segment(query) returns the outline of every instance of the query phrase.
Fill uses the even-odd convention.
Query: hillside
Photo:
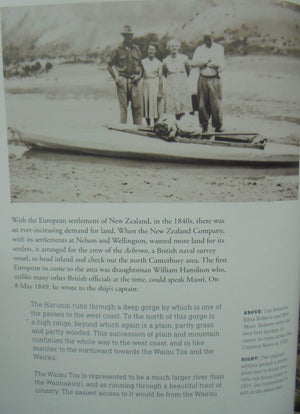
[[[49,57],[57,57],[61,55],[79,55],[96,52],[110,44],[118,44],[121,38],[120,33],[123,28],[124,24],[131,24],[138,36],[150,31],[155,32],[161,35],[180,26],[192,15],[196,13],[199,7],[199,0],[187,0],[188,7],[182,8],[180,0],[155,0],[151,2],[131,2],[63,5],[10,8],[2,9],[2,33],[4,49],[11,47],[20,48],[27,53],[39,57],[45,55]],[[214,4],[212,0],[201,0],[201,9],[206,10]]]
[[[233,1],[231,7],[226,7],[223,2],[216,6],[190,19],[176,31],[176,35],[187,42],[198,43],[202,40],[202,36],[204,32],[210,32],[220,39],[229,53],[239,52],[253,52],[260,50],[264,50],[271,53],[278,52],[293,54],[293,52],[298,54],[300,50],[299,44],[300,38],[300,7],[296,5],[289,6],[287,2],[279,3],[272,3],[252,1],[251,3],[241,1],[237,3]]]
[[[150,2],[131,2],[43,6],[8,8],[2,9],[2,30],[4,61],[8,64],[23,60],[77,56],[96,56],[109,45],[113,46],[120,42],[120,33],[124,23],[132,24],[138,37],[151,32],[157,34],[159,38],[167,34],[185,41],[191,51],[201,40],[204,32],[213,32],[225,46],[227,54],[244,54],[260,52],[299,55],[300,51],[300,19],[299,6],[285,1],[276,3],[270,0],[248,2],[244,0],[186,0],[183,8],[180,0],[157,0]]]

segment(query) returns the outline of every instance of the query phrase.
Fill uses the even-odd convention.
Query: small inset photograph
[[[254,0],[250,2],[230,0],[159,0],[140,2],[103,2],[1,8],[2,54],[5,104],[8,148],[11,203],[140,203],[242,202],[298,200],[300,126],[300,5],[293,1]]]

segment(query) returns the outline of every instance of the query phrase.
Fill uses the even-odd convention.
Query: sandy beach
[[[207,166],[119,159],[55,152],[29,150],[19,144],[17,131],[28,130],[34,133],[50,133],[55,136],[67,131],[82,131],[82,136],[90,131],[104,133],[103,124],[118,122],[119,111],[115,88],[108,73],[95,64],[56,64],[51,72],[42,76],[19,79],[13,78],[5,81],[9,155],[11,202],[172,202],[262,201],[278,201],[298,198],[298,170],[294,168],[281,169],[277,168],[265,169],[242,167]],[[298,59],[276,56],[247,56],[228,58],[223,80],[224,122],[225,131],[255,131],[267,137],[269,141],[299,146],[300,139],[299,128],[300,120],[299,83],[300,63]],[[197,125],[197,117],[193,119]]]

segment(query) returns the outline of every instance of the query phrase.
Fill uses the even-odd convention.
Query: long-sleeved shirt
[[[116,69],[119,75],[133,75],[141,73],[141,54],[138,46],[133,44],[128,47],[122,44],[117,49],[113,50],[110,56],[108,63],[109,66],[115,66]]]
[[[207,47],[205,44],[196,48],[193,56],[192,63],[194,65],[199,65],[200,74],[203,76],[210,77],[220,76],[220,75],[224,68],[225,63],[224,52],[224,48],[220,44],[212,43],[211,47]]]

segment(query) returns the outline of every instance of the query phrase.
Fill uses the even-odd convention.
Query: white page
[[[55,183],[62,163],[84,169],[79,155],[49,155],[32,151],[20,157],[25,173],[16,179],[16,159],[12,158],[10,177],[8,165],[7,126],[39,134],[77,133],[81,120],[80,113],[85,112],[94,129],[99,100],[84,95],[76,106],[76,95],[69,97],[20,94],[13,87],[29,88],[38,85],[39,79],[29,78],[5,81],[1,78],[1,136],[1,208],[2,339],[1,411],[19,413],[45,412],[80,413],[84,410],[105,412],[140,413],[164,412],[169,413],[196,412],[229,413],[293,413],[297,330],[299,278],[299,210],[297,168],[287,168],[283,174],[269,169],[199,166],[207,181],[201,182],[203,194],[196,199],[193,177],[195,167],[176,164],[178,194],[185,199],[173,198],[177,187],[171,182],[173,164],[151,163],[123,159],[118,162],[102,157],[103,168],[94,158],[84,155],[86,164],[111,176],[111,188],[104,190],[109,181],[84,192],[84,181],[70,181],[70,189],[66,192],[65,178],[61,177],[61,192],[46,182],[44,167],[49,169],[49,176]],[[247,61],[253,64],[248,74],[254,102],[259,102],[255,89],[271,82],[262,69],[271,63],[260,56],[230,57],[226,61],[223,83],[225,125],[232,127],[235,120],[240,128],[251,130],[246,110],[253,121],[256,116],[250,102],[243,102],[247,82],[239,71]],[[257,115],[257,127],[276,138],[296,135],[297,123],[293,122],[293,106],[299,105],[295,72],[289,73],[288,91],[294,100],[290,108],[290,118],[284,113],[282,123],[276,118],[282,108],[275,100],[284,84],[278,79],[278,92],[266,90],[266,121]],[[271,78],[284,74],[284,59],[268,56],[275,63]],[[54,246],[66,250],[42,252],[44,246],[52,249],[52,244],[42,241],[44,237],[61,239]],[[145,169],[153,174],[148,183],[133,180],[134,175],[143,174]],[[47,2],[1,2],[0,6],[46,4]],[[161,176],[170,181],[171,189],[159,192]],[[116,43],[124,23],[121,15],[116,28]],[[236,100],[246,106],[234,110],[228,106]],[[111,197],[91,200],[92,191]],[[287,68],[296,68],[298,63],[287,57]],[[69,112],[69,120],[74,120],[74,125],[64,125],[63,118]],[[240,87],[240,96],[228,88],[235,83]],[[34,183],[36,167],[41,167],[41,177]],[[88,233],[71,233],[75,229],[87,229]],[[80,241],[76,238],[86,237],[96,242]],[[19,264],[16,257],[30,257]],[[40,242],[31,242],[27,237],[40,238]],[[39,108],[39,120],[31,116]],[[70,259],[69,263],[58,261],[59,257]],[[56,223],[46,223],[45,219],[57,219]],[[42,282],[33,276],[49,277]],[[25,191],[21,191],[23,183],[29,183]],[[119,184],[120,192],[116,192],[115,179]],[[26,163],[34,168],[29,174]],[[138,34],[147,33],[140,26]],[[138,17],[132,20],[138,28]],[[113,106],[118,109],[116,95]],[[155,244],[149,240],[165,240]],[[59,117],[53,124],[53,114]],[[61,312],[55,315],[42,312]],[[13,222],[12,217],[22,218]]]

